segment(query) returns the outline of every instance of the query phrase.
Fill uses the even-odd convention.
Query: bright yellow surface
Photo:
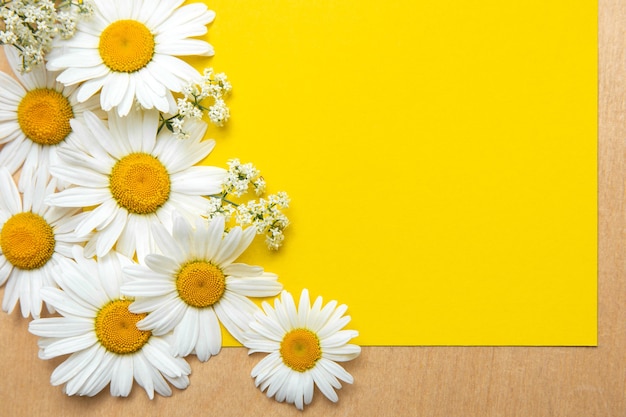
[[[298,295],[301,289],[348,304],[352,328],[361,332],[356,342],[363,345],[596,345],[596,250],[597,5],[593,2],[531,0],[523,2],[477,1],[263,0],[212,0],[206,3],[218,14],[206,37],[216,48],[215,58],[194,61],[199,67],[210,66],[227,73],[235,89],[229,101],[232,117],[226,129],[209,128],[218,145],[205,163],[224,167],[230,157],[253,163],[262,171],[271,192],[286,190],[292,198],[285,246],[277,253],[267,252],[261,238],[244,260],[278,273],[286,289]]]

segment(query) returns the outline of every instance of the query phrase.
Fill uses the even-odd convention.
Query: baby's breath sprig
[[[186,139],[188,135],[184,128],[185,120],[192,119],[200,120],[205,113],[211,122],[217,126],[223,126],[230,116],[229,110],[223,98],[232,90],[232,86],[224,73],[214,73],[212,68],[205,69],[201,78],[196,82],[191,82],[186,85],[182,91],[183,97],[177,99],[177,106],[178,112],[174,116],[168,117],[161,115],[161,123],[159,130],[165,127],[171,131],[174,135],[180,139]]]
[[[289,207],[289,198],[286,192],[269,195],[266,199],[252,200],[242,203],[235,202],[231,196],[239,198],[249,192],[252,187],[256,195],[261,196],[265,193],[266,187],[265,181],[258,170],[251,163],[241,164],[237,158],[228,161],[229,172],[222,184],[222,193],[209,196],[209,206],[207,212],[207,216],[209,220],[221,215],[228,221],[234,216],[235,222],[241,226],[251,226],[255,228],[258,234],[266,234],[266,244],[270,250],[278,250],[284,241],[284,230],[289,224],[288,218],[281,210]]]
[[[58,35],[67,40],[74,35],[78,19],[93,15],[93,6],[82,0],[73,1],[69,0],[64,0],[56,3],[51,0],[0,0],[0,27],[4,27],[0,32],[0,45],[12,45],[18,49],[22,59],[21,72],[29,72],[34,67],[43,63],[46,54],[50,51],[53,39]]]
[[[269,195],[267,199],[260,198],[258,202],[254,200],[248,202],[237,207],[236,218],[237,223],[243,226],[251,225],[256,228],[258,234],[266,234],[266,244],[270,250],[277,250],[282,244],[284,240],[283,230],[288,226],[289,222],[288,218],[280,210],[289,207],[289,196],[284,192],[280,192],[276,194]]]

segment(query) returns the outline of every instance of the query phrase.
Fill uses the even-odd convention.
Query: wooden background
[[[527,347],[364,347],[361,357],[345,366],[357,382],[341,389],[339,404],[330,403],[317,391],[313,403],[303,412],[308,416],[458,416],[549,417],[566,416],[603,417],[626,416],[626,212],[624,195],[626,166],[626,0],[600,0],[599,11],[599,321],[599,346],[595,348]],[[276,403],[255,388],[249,372],[262,356],[248,357],[244,348],[228,348],[204,365],[191,358],[191,385],[187,390],[175,392],[172,398],[157,397],[151,402],[137,385],[128,399],[111,398],[106,391],[94,398],[70,398],[48,383],[50,374],[60,361],[42,361],[37,358],[36,338],[28,333],[26,320],[16,313],[10,316],[3,313],[0,317],[0,348],[2,368],[0,383],[0,416],[136,416],[148,415],[223,416],[301,416],[294,406]]]

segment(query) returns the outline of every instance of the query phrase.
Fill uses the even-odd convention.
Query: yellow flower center
[[[225,276],[219,268],[209,262],[203,261],[193,261],[184,265],[178,273],[176,281],[176,287],[182,300],[192,307],[202,308],[210,306],[220,300],[225,290]]]
[[[118,20],[111,24],[102,31],[99,42],[99,52],[104,64],[113,71],[130,73],[137,71],[145,67],[153,58],[155,47],[154,35],[150,31],[144,24],[134,20]]]
[[[289,331],[283,338],[280,345],[280,352],[283,362],[289,367],[298,372],[304,372],[314,367],[316,362],[320,359],[322,354],[319,340],[316,334],[308,329],[299,328]]]
[[[21,130],[29,139],[38,144],[45,145],[56,145],[65,139],[71,132],[70,120],[74,116],[72,108],[67,98],[57,91],[52,89],[42,88],[28,91],[19,104],[17,108],[17,120]]]
[[[151,331],[143,331],[137,328],[136,323],[145,317],[148,313],[137,314],[131,313],[128,308],[132,301],[128,300],[117,299],[110,302],[100,309],[95,320],[95,329],[96,335],[101,345],[111,352],[118,354],[125,354],[137,352],[146,344],[151,335]]]
[[[153,213],[168,200],[170,192],[170,178],[168,172],[159,160],[151,155],[142,153],[132,153],[119,160],[112,169],[110,177],[110,189],[113,196],[119,205],[136,214],[146,214]]]
[[[37,269],[45,265],[52,256],[55,248],[55,239],[52,227],[39,215],[29,212],[22,212],[13,216],[6,221],[0,233],[0,246],[5,257],[12,265],[18,268],[28,270]]]

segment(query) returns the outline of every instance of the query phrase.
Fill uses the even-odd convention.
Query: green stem
[[[211,195],[208,197],[218,198],[224,202],[229,204],[235,207],[237,207],[240,205],[228,199],[227,200],[228,193],[224,192],[225,193]]]

